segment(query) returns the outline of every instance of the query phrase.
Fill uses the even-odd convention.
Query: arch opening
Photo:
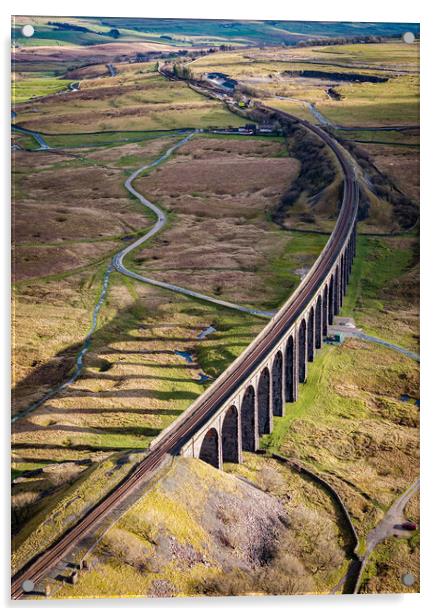
[[[307,357],[309,362],[313,362],[314,358],[315,332],[315,312],[313,306],[309,313],[308,319],[307,334]]]
[[[332,274],[329,285],[328,302],[328,324],[331,325],[333,324],[334,312],[334,278]]]
[[[243,450],[252,452],[256,451],[257,446],[256,427],[255,398],[255,392],[253,387],[249,386],[245,392],[242,403],[241,410],[241,423],[242,445]]]
[[[340,273],[340,306],[341,308],[343,304],[343,300],[345,292],[345,272],[344,261],[344,257],[342,254],[341,258]]]
[[[199,455],[199,459],[200,459],[216,468],[220,468],[219,457],[219,442],[217,430],[214,427],[208,430],[203,439]]]
[[[317,302],[316,306],[315,323],[315,348],[320,349],[322,345],[322,303],[321,296],[319,296]]]
[[[284,408],[283,393],[283,356],[281,351],[277,351],[272,368],[272,392],[273,414],[275,416],[282,416]]]
[[[324,289],[323,296],[322,319],[322,334],[323,336],[327,336],[328,332],[328,289],[327,284]]]
[[[258,421],[259,435],[268,434],[271,430],[271,425],[270,416],[271,412],[270,397],[270,376],[268,368],[265,367],[262,372],[259,378],[257,393]]]
[[[301,322],[299,330],[299,351],[298,374],[300,383],[304,383],[306,379],[307,358],[306,329],[306,322],[304,318]]]
[[[240,463],[239,448],[238,412],[236,406],[231,406],[228,410],[224,418],[222,426],[222,456],[224,462]]]
[[[334,313],[336,316],[339,312],[340,308],[340,286],[339,271],[339,267],[337,264],[335,272],[334,294]]]
[[[290,336],[287,341],[285,353],[285,402],[294,402],[297,398],[297,385],[296,380],[295,357],[294,340],[292,336]]]

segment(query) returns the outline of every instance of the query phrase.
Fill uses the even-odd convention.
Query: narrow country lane
[[[126,189],[146,207],[155,213],[157,220],[153,227],[144,235],[118,253],[113,258],[113,265],[116,270],[125,275],[145,283],[156,286],[204,301],[216,304],[217,305],[264,318],[270,318],[275,314],[272,312],[264,311],[239,305],[212,297],[195,291],[172,284],[142,276],[128,269],[123,263],[124,258],[130,253],[148,240],[161,230],[166,223],[167,219],[165,212],[138,192],[132,185],[133,181],[145,171],[158,165],[171,156],[174,151],[189,141],[195,133],[193,132],[168,149],[163,155],[153,162],[146,165],[135,171],[125,182]]]
[[[25,134],[29,135],[35,139],[39,145],[39,150],[46,150],[51,149],[49,145],[41,134],[35,131],[14,125],[12,125],[12,130]]]
[[[413,532],[397,528],[407,521],[404,514],[404,510],[410,499],[419,491],[420,485],[420,478],[417,478],[389,508],[378,525],[369,532],[366,538],[366,542],[365,551],[362,560],[360,569],[357,573],[357,577],[354,591],[355,595],[359,592],[361,583],[362,575],[365,570],[369,559],[373,551],[379,543],[392,536],[403,536],[410,537]]]
[[[404,509],[411,498],[419,491],[420,481],[418,477],[397,500],[392,504],[379,524],[368,533],[366,540],[366,549],[364,559],[368,559],[371,553],[378,544],[385,539],[391,536],[405,535],[410,536],[412,531],[405,531],[395,528],[407,521],[404,515]]]

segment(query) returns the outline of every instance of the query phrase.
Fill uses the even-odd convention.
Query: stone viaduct
[[[274,417],[284,416],[286,402],[297,401],[299,383],[306,383],[308,363],[313,361],[317,350],[321,348],[328,329],[342,306],[356,250],[356,232],[359,192],[354,165],[349,155],[335,139],[320,127],[282,111],[257,104],[257,110],[269,114],[284,125],[298,122],[308,130],[314,133],[330,148],[340,164],[344,179],[343,197],[336,225],[324,249],[305,278],[289,299],[249,346],[199,398],[151,443],[151,449],[165,448],[166,442],[171,453],[198,458],[220,469],[224,462],[241,463],[243,451],[257,451],[261,435],[272,433]]]
[[[317,350],[321,348],[329,325],[340,311],[350,275],[356,248],[356,229],[354,224],[351,232],[331,269],[322,282],[318,291],[311,299],[304,310],[280,341],[273,347],[268,357],[264,359],[255,372],[251,374],[203,426],[181,447],[180,455],[198,458],[220,469],[224,462],[241,463],[243,451],[253,452],[257,450],[260,436],[272,433],[274,416],[283,417],[286,402],[295,402],[298,396],[298,383],[306,383],[308,362],[313,362]]]

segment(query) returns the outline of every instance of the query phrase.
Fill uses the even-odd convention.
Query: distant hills
[[[307,42],[314,39],[386,37],[400,37],[407,31],[412,31],[418,38],[420,30],[419,24],[413,23],[287,21],[275,20],[254,21],[236,20],[180,19],[160,19],[112,17],[34,17],[18,16],[13,18],[12,37],[15,44],[20,46],[61,45],[91,45],[112,42],[116,39],[122,42],[151,42],[168,46],[182,47],[215,46],[223,44],[231,44],[237,46],[260,45],[294,45]],[[30,38],[24,37],[21,32],[22,26],[29,23],[35,27],[35,34]]]

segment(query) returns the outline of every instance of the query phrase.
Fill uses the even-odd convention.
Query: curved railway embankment
[[[167,454],[176,454],[190,438],[217,410],[270,353],[276,344],[297,321],[324,284],[328,276],[335,266],[341,253],[354,237],[358,203],[358,189],[353,166],[341,146],[323,130],[311,124],[284,113],[269,109],[269,113],[276,113],[284,122],[299,122],[322,139],[338,160],[344,176],[343,196],[339,214],[335,227],[325,247],[312,268],[289,299],[250,345],[181,417],[159,436],[152,445],[148,456],[110,493],[84,516],[80,522],[55,541],[51,547],[35,557],[13,576],[12,583],[12,597],[16,599],[23,595],[22,583],[29,579],[36,583],[66,554],[81,537],[93,528],[142,481],[149,477],[159,466]]]

